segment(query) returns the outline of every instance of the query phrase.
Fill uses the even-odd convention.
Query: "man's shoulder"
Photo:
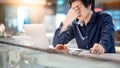
[[[101,12],[96,12],[98,15],[99,22],[101,20],[100,24],[102,25],[107,24],[112,24],[113,26],[113,21],[112,16],[107,13],[103,11]]]
[[[99,11],[101,12],[95,12],[98,16],[103,17],[111,17],[111,15],[104,11]]]

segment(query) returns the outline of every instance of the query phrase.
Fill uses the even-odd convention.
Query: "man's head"
[[[93,0],[69,0],[69,3],[72,7],[72,3],[76,1],[81,1],[83,5],[87,8],[91,5],[91,10],[94,11],[95,5],[95,1]]]
[[[78,7],[79,11],[80,12],[78,17],[76,17],[80,20],[84,20],[90,13],[90,12],[94,12],[94,8],[95,4],[94,0],[69,0],[69,3],[72,9],[73,8]]]

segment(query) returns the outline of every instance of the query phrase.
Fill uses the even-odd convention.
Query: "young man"
[[[94,8],[95,4],[94,0],[69,0],[69,4],[71,5],[71,8],[68,13],[65,19],[57,30],[56,29],[55,35],[53,40],[53,44],[56,49],[60,49],[62,47],[63,51],[65,48],[67,51],[67,47],[65,46],[64,45],[68,43],[68,42],[74,38],[75,38],[78,46],[78,48],[86,49],[90,49],[91,53],[96,54],[111,53],[115,53],[114,38],[114,34],[113,36],[114,31],[114,27],[111,16],[103,12],[94,12]]]

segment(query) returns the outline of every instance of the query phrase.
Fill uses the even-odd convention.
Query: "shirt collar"
[[[74,23],[78,25],[83,26],[83,24],[80,20],[76,18],[76,19]]]
[[[97,15],[94,11],[89,22],[87,23],[94,23],[96,19],[96,15]],[[78,20],[77,17],[74,23],[78,25],[83,26],[83,24],[80,20],[79,22],[79,18]]]

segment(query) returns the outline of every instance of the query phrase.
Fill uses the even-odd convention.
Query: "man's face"
[[[79,10],[79,16],[77,18],[82,21],[86,18],[89,13],[89,9],[85,7],[81,1],[74,1],[71,5],[72,9],[73,8],[77,7]]]

